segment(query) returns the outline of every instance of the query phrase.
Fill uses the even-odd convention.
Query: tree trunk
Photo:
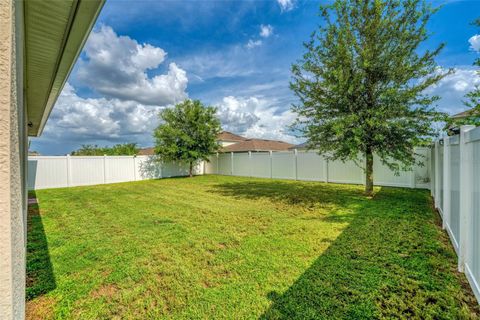
[[[189,165],[189,177],[192,177],[193,175],[193,162],[190,162]]]
[[[365,189],[365,193],[368,197],[373,195],[373,153],[370,147],[367,147],[366,154],[366,178]]]

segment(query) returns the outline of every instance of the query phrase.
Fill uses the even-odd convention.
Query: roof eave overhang
[[[105,0],[72,0],[63,2],[53,1],[26,1],[24,15],[25,31],[25,89],[28,120],[28,136],[37,136],[41,135],[47,120],[57,99],[63,88],[68,77],[103,6]],[[53,9],[61,5],[65,6],[54,11],[47,10],[51,5]]]

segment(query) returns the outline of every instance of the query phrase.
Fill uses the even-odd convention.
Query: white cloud
[[[169,64],[168,73],[149,77],[147,71],[156,69],[164,61],[167,54],[163,49],[147,44],[141,44],[127,36],[118,36],[110,26],[102,26],[99,30],[92,32],[85,46],[86,59],[81,61],[78,72],[78,79],[97,92],[106,96],[123,100],[130,100],[149,105],[163,105],[175,103],[183,100],[187,97],[186,90],[188,79],[185,71],[180,68],[174,63]]]
[[[480,35],[474,35],[468,40],[470,44],[470,48],[475,51],[480,52]]]
[[[68,141],[72,140],[76,141],[80,140],[85,141],[104,140],[119,141],[123,142],[130,141],[142,143],[144,139],[150,140],[153,130],[158,123],[158,112],[163,108],[159,106],[145,105],[132,101],[123,101],[119,99],[95,98],[83,98],[78,96],[72,86],[67,83],[58,99],[55,107],[45,129],[45,135],[50,138],[57,138]]]
[[[277,0],[277,2],[279,5],[282,11],[289,11],[293,9],[295,5],[294,0]]]
[[[262,43],[262,41],[260,40],[254,40],[250,39],[246,45],[247,48],[250,49],[260,46]]]
[[[260,27],[260,36],[266,38],[270,37],[273,33],[273,27],[270,25],[263,25],[263,23]]]
[[[295,143],[299,141],[287,132],[287,127],[295,120],[295,114],[287,107],[287,109],[279,107],[274,99],[269,99],[261,97],[244,97],[226,96],[220,103],[216,104],[218,111],[218,115],[221,121],[223,129],[252,138],[260,138],[280,140]]]
[[[438,102],[439,110],[450,114],[454,114],[462,111],[467,108],[462,101],[465,100],[464,95],[474,89],[476,85],[480,85],[480,77],[476,69],[464,67],[466,68],[456,68],[454,73],[444,78],[440,82],[426,90],[426,93],[440,96],[441,100]]]

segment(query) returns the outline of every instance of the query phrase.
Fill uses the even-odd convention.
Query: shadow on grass
[[[444,233],[435,223],[435,214],[431,209],[427,191],[392,188],[381,188],[373,200],[363,197],[361,187],[308,183],[294,183],[270,180],[260,181],[256,180],[216,184],[213,192],[239,199],[269,199],[291,205],[314,206],[320,203],[328,203],[338,208],[354,208],[345,217],[327,213],[327,218],[337,221],[341,217],[349,225],[294,283],[284,292],[270,292],[266,297],[272,302],[270,308],[259,318],[264,319],[363,319],[386,318],[433,318],[437,319],[460,318],[474,318],[480,315],[478,305],[462,274],[457,273],[455,254]]]
[[[225,196],[248,199],[250,200],[267,199],[289,205],[297,205],[307,207],[311,207],[319,204],[324,205],[336,205],[345,207],[351,204],[358,204],[358,201],[365,201],[367,200],[363,195],[362,189],[355,186],[350,186],[334,184],[302,182],[294,181],[271,180],[267,179],[259,180],[250,181],[232,182],[218,184],[214,186],[214,192]]]
[[[47,239],[43,225],[39,203],[35,204],[29,204],[28,209],[28,219],[27,224],[28,228],[27,237],[27,252],[26,281],[26,300],[28,301],[45,294],[56,288],[56,283],[50,258]],[[29,191],[29,199],[35,199],[37,194],[33,191]]]

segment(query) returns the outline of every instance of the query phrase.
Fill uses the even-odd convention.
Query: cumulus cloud
[[[295,143],[299,141],[287,132],[287,127],[295,120],[295,114],[287,107],[280,108],[274,99],[270,99],[259,97],[243,97],[227,96],[222,99],[217,105],[219,118],[221,121],[223,129],[249,137],[281,140]]]
[[[158,125],[158,112],[163,108],[159,106],[146,105],[140,104],[134,101],[123,101],[119,99],[97,98],[85,98],[79,97],[72,86],[67,83],[58,100],[47,125],[45,129],[45,136],[52,138],[58,138],[70,140],[95,141],[96,140],[127,141],[142,142],[139,137],[150,137],[155,126]]]
[[[279,5],[282,11],[289,11],[293,9],[295,4],[294,1],[295,0],[277,0],[277,2]]]
[[[480,77],[475,69],[471,68],[456,68],[454,73],[446,77],[434,86],[430,87],[426,92],[430,94],[441,96],[441,100],[438,102],[439,110],[450,114],[454,114],[465,110],[466,106],[462,103],[466,94],[474,89],[476,85],[480,85]]]
[[[469,39],[470,47],[471,49],[475,51],[480,52],[480,35],[474,35]]]
[[[256,40],[250,39],[246,45],[247,48],[250,49],[257,47],[261,45],[262,45],[262,41],[260,40]]]
[[[263,23],[260,27],[260,36],[264,38],[266,38],[270,37],[273,33],[273,27],[270,25],[263,25]]]
[[[167,54],[163,49],[147,44],[141,44],[127,36],[118,36],[110,26],[102,26],[99,30],[92,32],[85,46],[86,59],[82,60],[78,72],[78,79],[85,84],[100,94],[113,98],[136,101],[142,104],[151,105],[163,105],[172,104],[183,100],[187,97],[186,90],[188,79],[185,71],[180,68],[174,63],[169,64],[168,73],[149,77],[147,71],[157,69],[164,61]]]

